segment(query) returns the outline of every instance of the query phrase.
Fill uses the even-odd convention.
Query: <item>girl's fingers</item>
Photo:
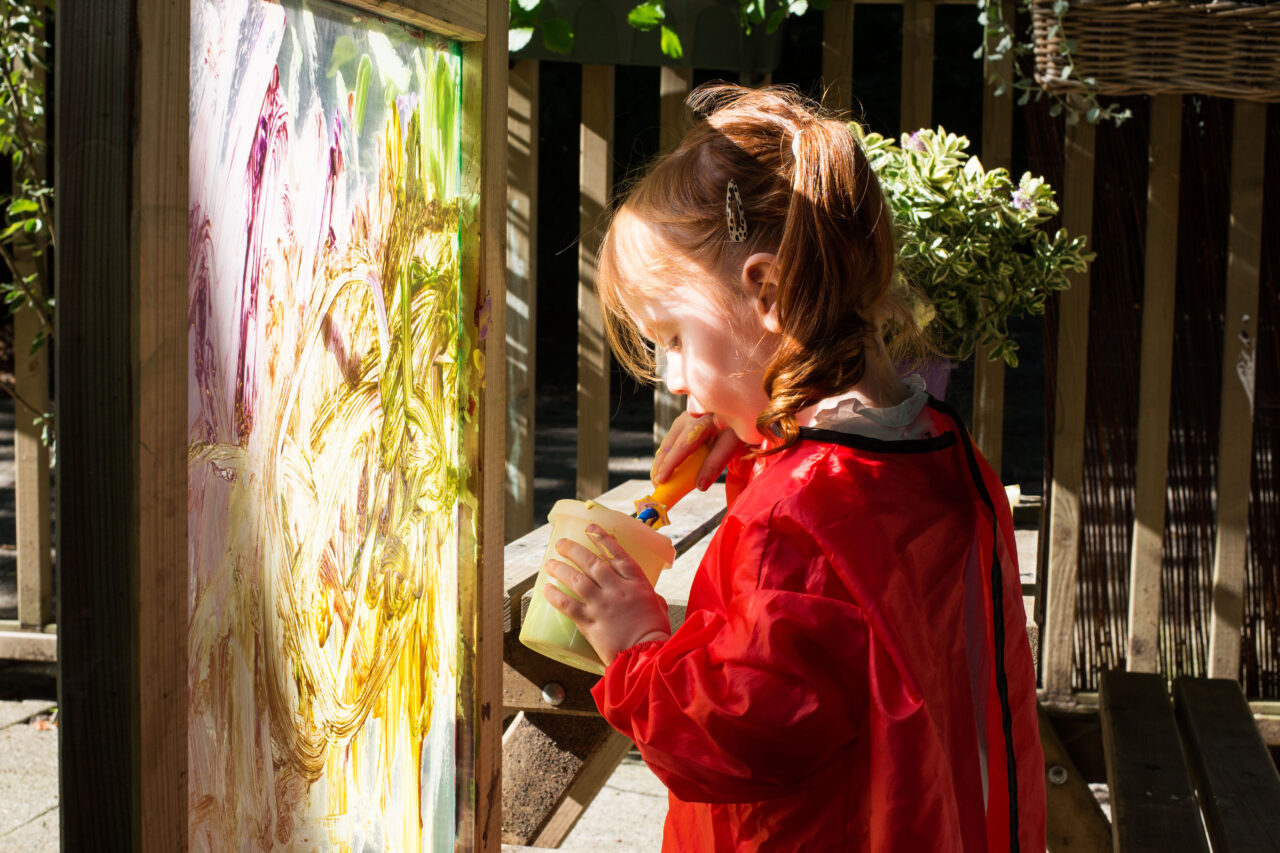
[[[638,565],[622,548],[615,538],[598,526],[593,524],[588,527],[586,532],[600,551],[609,566],[615,574],[624,579],[631,579],[641,573]]]
[[[588,575],[579,569],[556,560],[549,560],[544,564],[548,575],[558,581],[581,597],[586,593],[590,592],[590,588],[599,585]]]
[[[585,608],[582,602],[564,593],[551,583],[546,583],[543,589],[545,600],[555,608],[576,622],[583,620],[585,616]]]
[[[739,454],[745,445],[732,430],[725,429],[714,439],[707,457],[700,468],[697,480],[697,488],[704,491],[719,478],[721,472],[725,470],[729,462]]]
[[[556,551],[580,570],[582,574],[597,586],[603,586],[611,582],[615,576],[629,579],[639,570],[634,561],[622,548],[618,541],[594,524],[588,527],[587,533],[599,550],[599,554],[570,539],[562,539],[557,542]]]
[[[656,485],[665,482],[671,474],[697,447],[716,436],[717,432],[712,418],[708,416],[695,417],[683,412],[676,420],[663,440],[651,469],[651,479]]]
[[[570,539],[560,539],[556,545],[556,551],[590,580],[598,585],[597,572],[592,563],[606,563],[598,555],[582,545]]]

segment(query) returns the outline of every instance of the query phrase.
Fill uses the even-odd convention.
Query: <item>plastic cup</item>
[[[671,566],[675,558],[675,548],[668,538],[635,518],[589,501],[559,500],[547,516],[553,528],[532,593],[530,604],[522,623],[519,639],[524,645],[550,658],[589,672],[603,674],[605,667],[596,652],[570,619],[548,603],[543,594],[544,585],[550,581],[567,594],[573,593],[546,574],[545,565],[550,558],[572,565],[554,549],[558,540],[568,538],[602,557],[600,550],[586,534],[587,526],[594,523],[609,533],[638,564],[651,584],[655,584],[661,571]]]

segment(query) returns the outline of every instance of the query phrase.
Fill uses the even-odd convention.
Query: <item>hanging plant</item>
[[[1006,20],[1003,0],[978,0],[978,21],[984,28],[984,40],[973,56],[985,60],[989,73],[988,82],[999,96],[1012,89],[1017,92],[1017,104],[1022,105],[1047,97],[1051,99],[1050,116],[1065,115],[1066,122],[1073,125],[1083,117],[1092,124],[1110,120],[1118,126],[1131,116],[1131,111],[1114,102],[1105,104],[1098,99],[1097,80],[1080,72],[1074,60],[1078,45],[1076,40],[1068,37],[1065,18],[1070,8],[1070,0],[1018,0],[1018,8],[1027,13],[1029,23],[1038,18],[1044,33],[1037,44],[1037,27],[1031,23],[1026,33],[1017,32],[1014,21]],[[1054,54],[1053,66],[1059,76],[1056,81],[1046,81],[1024,74],[1027,63],[1034,67],[1037,50]],[[998,70],[998,62],[1012,56],[1013,80],[1006,79]],[[1068,81],[1078,83],[1066,93],[1061,85],[1046,89],[1046,83],[1062,84]]]

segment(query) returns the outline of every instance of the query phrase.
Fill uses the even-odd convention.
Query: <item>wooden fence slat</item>
[[[1003,360],[990,361],[989,348],[980,346],[975,355],[973,406],[974,440],[998,476],[1002,473],[1002,462],[1005,366]],[[1011,167],[1014,94],[1010,88],[997,97],[995,85],[984,81],[982,132],[983,144],[981,158],[986,168]],[[1013,82],[1013,53],[1006,51],[1005,57],[994,63],[987,63],[985,78],[997,73],[1004,81]],[[1005,19],[1012,21],[1015,11],[1012,0],[1003,0]]]
[[[538,107],[539,64],[535,59],[514,62],[508,76],[507,151],[507,277],[506,368],[507,398],[505,539],[509,542],[534,528],[533,502],[536,381],[537,229]]]
[[[578,391],[577,498],[590,498],[608,491],[610,359],[599,300],[594,288],[597,255],[601,237],[601,217],[608,203],[612,180],[614,66],[584,65],[582,69],[582,107],[580,137],[580,226],[578,296]]]
[[[1223,355],[1220,436],[1218,464],[1216,533],[1208,676],[1238,680],[1252,455],[1252,425],[1261,245],[1263,178],[1266,143],[1266,104],[1239,100],[1234,103],[1230,223]]]
[[[690,125],[689,115],[684,102],[692,86],[692,68],[661,67],[660,72],[660,150],[664,153],[674,149]],[[654,415],[653,424],[654,446],[656,450],[674,420],[685,408],[683,399],[669,392],[661,380],[654,390]],[[665,365],[661,349],[658,354],[658,373],[660,377],[665,375]]]
[[[692,68],[664,67],[660,68],[660,152],[665,153],[673,149],[679,142],[691,124],[689,113],[685,105],[685,101],[692,87]]]
[[[932,118],[932,91],[934,56],[935,0],[904,0],[901,109],[900,126],[902,131],[907,132],[930,125]]]
[[[1080,504],[1083,469],[1089,315],[1090,275],[1071,273],[1071,287],[1060,295],[1059,310],[1055,427],[1046,601],[1046,623],[1042,641],[1043,683],[1048,694],[1070,694],[1080,530]],[[1095,126],[1083,120],[1066,128],[1064,183],[1061,208],[1063,225],[1070,234],[1091,237],[1095,139]]]
[[[853,104],[853,64],[854,0],[834,0],[823,13],[822,59],[823,93],[822,101],[826,108],[842,113],[851,112]]]
[[[43,346],[35,353],[31,353],[31,344],[40,329],[40,318],[29,308],[14,313],[15,390],[21,402],[15,402],[15,505],[19,596],[18,615],[22,628],[41,629],[53,621],[50,509],[50,474],[48,449],[41,439],[41,430],[34,420],[49,408],[48,346]]]
[[[50,557],[50,474],[48,450],[41,439],[41,430],[34,420],[49,410],[49,344],[32,353],[32,346],[43,326],[40,316],[29,307],[13,313],[14,342],[15,490],[14,496],[17,552],[18,618],[22,628],[40,630],[53,621],[52,572]],[[14,259],[21,274],[37,273],[40,263],[25,247],[14,245]],[[39,87],[47,89],[47,75],[42,67],[23,69]],[[49,175],[46,157],[40,152],[29,165],[36,174]],[[13,169],[15,186],[22,178],[18,169]],[[48,143],[43,127],[40,132],[40,141]],[[43,260],[47,270],[52,260],[47,254]],[[51,286],[51,279],[43,279]]]
[[[1127,666],[1130,671],[1155,672],[1159,669],[1158,634],[1161,590],[1162,550],[1165,521],[1176,275],[1181,144],[1182,96],[1162,95],[1152,98],[1151,107],[1144,294],[1143,298],[1138,427],[1136,447],[1134,514],[1129,591]]]

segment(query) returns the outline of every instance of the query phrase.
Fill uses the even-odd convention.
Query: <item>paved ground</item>
[[[58,735],[53,712],[56,706],[56,666],[45,664],[34,664],[0,660],[0,852],[49,853],[59,850],[58,821]],[[0,619],[16,619],[16,542],[14,522],[13,419],[11,400],[0,398]]]
[[[58,822],[58,735],[51,713],[56,706],[56,670],[52,665],[0,662],[0,851],[31,853],[56,853],[59,849]]]

